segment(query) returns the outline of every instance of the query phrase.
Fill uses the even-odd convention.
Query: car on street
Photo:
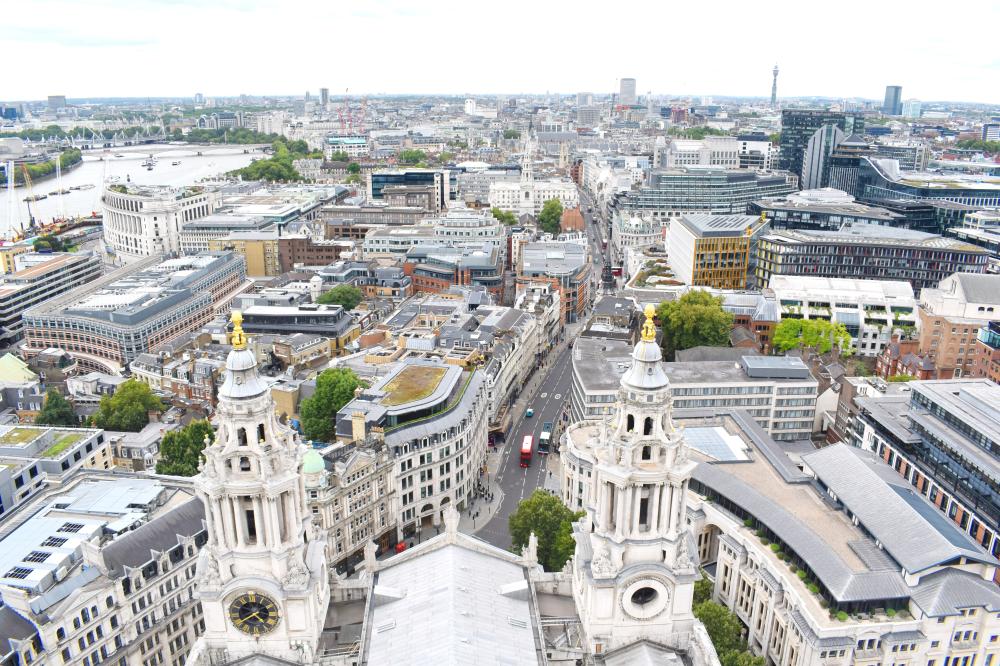
[[[528,408],[525,413],[525,417],[529,418],[533,417],[534,413],[533,409],[532,408]]]

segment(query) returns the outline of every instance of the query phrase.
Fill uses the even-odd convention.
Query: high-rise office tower
[[[777,103],[777,78],[779,73],[779,69],[777,65],[775,65],[773,71],[773,80],[771,94],[771,107],[776,109]]]
[[[902,90],[901,86],[887,86],[882,110],[884,114],[896,116],[901,115],[902,109],[901,94]]]
[[[837,126],[847,137],[854,133],[862,134],[864,126],[863,116],[856,114],[821,110],[784,109],[782,113],[782,124],[778,168],[790,171],[800,177],[800,185],[803,181],[803,160],[810,141],[819,129],[825,125]]]
[[[922,111],[922,105],[920,100],[912,99],[902,103],[902,116],[909,118],[920,118]]]
[[[324,87],[320,89],[320,101],[321,105],[324,109],[327,107],[329,100],[329,89]]]
[[[577,107],[593,106],[593,97],[592,93],[586,92],[577,92]]]
[[[194,95],[194,102],[196,105],[200,105],[205,103],[205,98],[203,94],[199,92]]]
[[[620,81],[620,99],[619,104],[628,106],[636,104],[636,80],[633,78],[622,78]]]

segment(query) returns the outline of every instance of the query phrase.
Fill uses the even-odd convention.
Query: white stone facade
[[[107,186],[102,194],[104,242],[123,261],[131,261],[148,256],[181,253],[180,235],[185,223],[212,214],[217,204],[216,192],[199,188],[137,187],[128,189],[124,192],[118,191],[119,185]]]

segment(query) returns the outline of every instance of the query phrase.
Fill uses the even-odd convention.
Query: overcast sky
[[[0,28],[4,73],[0,81],[0,100],[42,99],[54,93],[73,98],[261,94],[315,94],[323,86],[338,94],[419,93],[475,94],[613,91],[620,77],[635,77],[639,94],[770,95],[772,66],[779,64],[778,95],[882,98],[886,84],[902,85],[904,98],[1000,103],[1000,57],[995,28],[1000,22],[1000,0],[942,3],[938,0],[794,1],[611,2],[552,0],[57,0],[10,0],[4,4]]]

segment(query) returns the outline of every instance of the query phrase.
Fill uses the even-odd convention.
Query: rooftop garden
[[[14,427],[0,437],[0,445],[15,446],[23,446],[32,441],[42,434],[43,430],[34,428]]]
[[[68,432],[60,432],[53,442],[41,455],[41,457],[48,458],[56,458],[75,444],[84,439],[86,435],[82,433]]]
[[[406,367],[384,386],[383,390],[387,395],[382,399],[381,404],[388,407],[396,406],[423,399],[433,394],[448,370],[443,367],[431,367],[414,365]]]
[[[634,284],[637,287],[644,287],[650,284],[680,284],[680,282],[674,279],[674,274],[668,265],[664,262],[648,261],[640,271],[636,274]]]

